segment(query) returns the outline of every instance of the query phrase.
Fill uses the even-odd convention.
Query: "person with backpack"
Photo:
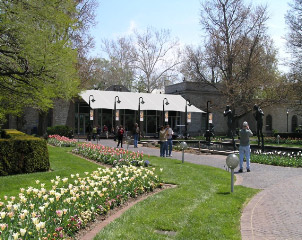
[[[123,140],[124,130],[122,125],[120,125],[119,129],[118,127],[117,135],[118,141],[117,147],[118,149],[120,142],[121,144],[121,148],[123,148],[122,143],[123,145]]]

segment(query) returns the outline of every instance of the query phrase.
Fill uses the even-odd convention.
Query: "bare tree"
[[[130,37],[119,37],[116,41],[112,40],[111,41],[107,40],[103,40],[102,48],[104,52],[108,55],[109,59],[107,66],[110,72],[107,76],[109,81],[113,84],[121,84],[125,86],[129,89],[133,88],[133,83],[135,79],[134,72],[134,67],[133,63],[134,63],[135,50],[132,38]]]
[[[197,48],[199,49],[188,48],[186,62],[185,73],[190,73],[189,76],[202,82],[211,85],[221,92],[230,106],[236,111],[238,117],[246,113],[251,110],[256,98],[258,103],[264,105],[270,104],[274,101],[278,100],[281,95],[277,95],[274,87],[282,83],[277,68],[276,51],[271,40],[266,33],[267,10],[265,6],[252,7],[251,5],[246,6],[243,0],[206,0],[202,2],[202,6],[200,23],[206,34],[205,49]]]
[[[157,88],[160,88],[164,86],[164,79],[168,78],[175,73],[176,67],[180,64],[180,60],[178,48],[178,40],[172,40],[170,36],[170,30],[162,30],[158,31],[154,29],[149,27],[145,32],[141,33],[137,31],[135,32],[136,40],[135,65],[137,77],[145,87],[145,91],[150,92]]]
[[[121,37],[116,40],[104,40],[102,46],[103,51],[108,55],[112,80],[112,82],[122,84],[130,88],[134,88],[139,91],[152,92],[155,88],[163,88],[165,80],[171,80],[175,75],[176,69],[180,62],[180,54],[178,48],[178,40],[171,39],[169,30],[162,30],[158,31],[152,28],[147,28],[146,32],[140,32],[136,30],[133,38],[129,37]]]
[[[302,97],[301,93],[302,87],[302,44],[302,0],[293,0],[290,4],[290,9],[285,16],[286,22],[289,27],[289,32],[287,35],[287,43],[288,49],[291,54],[291,58],[288,63],[291,70],[289,74],[289,79],[291,83],[291,98],[294,109],[296,109],[298,113],[302,114]]]
[[[76,4],[77,12],[76,19],[77,17],[77,24],[74,31],[72,32],[72,36],[73,46],[77,51],[77,69],[81,82],[81,88],[87,88],[91,87],[95,83],[92,77],[95,75],[95,63],[96,63],[94,58],[89,57],[89,52],[94,46],[94,42],[89,32],[89,29],[96,24],[95,19],[95,9],[97,8],[98,4],[96,0],[74,0]]]
[[[212,85],[216,88],[215,82],[216,84],[218,80],[217,78],[218,74],[216,72],[217,68],[217,64],[215,63],[215,59],[216,58],[207,56],[206,52],[199,46],[200,47],[195,48],[192,46],[186,46],[184,50],[182,55],[183,59],[182,64],[180,68],[180,72],[183,74],[186,79],[192,79],[195,81],[204,82],[210,85]],[[212,53],[209,50],[208,53]]]

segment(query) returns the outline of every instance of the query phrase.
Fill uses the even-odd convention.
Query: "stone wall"
[[[24,124],[21,128],[20,130],[23,132],[25,132],[27,134],[31,134],[35,133],[36,135],[37,131],[39,122],[39,114],[37,110],[32,108],[25,108],[24,113],[22,117],[24,120],[23,119]],[[11,127],[10,125],[10,128],[14,128],[16,127]]]
[[[53,113],[53,126],[60,125],[67,125],[67,122],[70,105],[71,105],[69,101],[61,100],[56,100],[54,104]],[[74,114],[73,115],[74,117]]]
[[[210,101],[208,104],[208,111],[213,113],[213,121],[214,129],[216,134],[224,134],[227,128],[226,119],[224,119],[223,114],[224,109],[219,108],[220,103],[221,99],[221,94],[214,88],[207,85],[202,84],[194,82],[183,82],[177,84],[166,86],[165,91],[166,94],[178,94],[185,98],[185,99],[190,101],[193,105],[205,112],[207,111],[207,102]],[[193,113],[192,116],[192,123],[188,127],[188,131],[192,136],[197,129],[200,135],[204,135],[206,129],[205,128],[206,124],[201,122],[202,120],[202,116],[201,114],[193,120]],[[203,128],[200,126],[204,126]]]

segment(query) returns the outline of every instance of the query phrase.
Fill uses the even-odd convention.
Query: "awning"
[[[145,103],[140,105],[140,110],[152,110],[163,111],[163,100],[166,104],[166,100],[164,101],[165,97],[169,103],[167,106],[165,103],[165,111],[174,111],[185,112],[186,101],[183,97],[179,95],[165,94],[141,93],[129,92],[105,91],[95,90],[87,90],[79,93],[83,100],[89,104],[89,96],[92,95],[95,101],[92,103],[92,97],[90,97],[90,105],[92,109],[114,109],[115,97],[117,96],[121,102],[116,104],[116,109],[121,109],[138,110],[139,98],[142,97]],[[192,105],[187,107],[187,112],[194,112],[205,113],[201,110]]]

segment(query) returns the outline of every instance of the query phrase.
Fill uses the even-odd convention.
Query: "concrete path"
[[[252,188],[264,189],[254,197],[247,205],[243,211],[241,219],[241,231],[243,240],[260,240],[265,239],[269,240],[278,239],[282,240],[287,239],[302,239],[302,168],[280,167],[251,163],[251,172],[236,173],[237,184]],[[225,165],[226,156],[218,155],[200,155],[185,153],[185,161],[197,164],[212,166],[217,168],[226,169],[226,163]],[[159,156],[159,149],[144,147],[135,148],[131,144],[128,150],[137,151],[142,151],[146,154]],[[112,140],[101,140],[100,143],[106,146],[116,147],[116,143]],[[172,158],[182,160],[182,152],[173,152]],[[127,144],[122,147],[127,148]]]

